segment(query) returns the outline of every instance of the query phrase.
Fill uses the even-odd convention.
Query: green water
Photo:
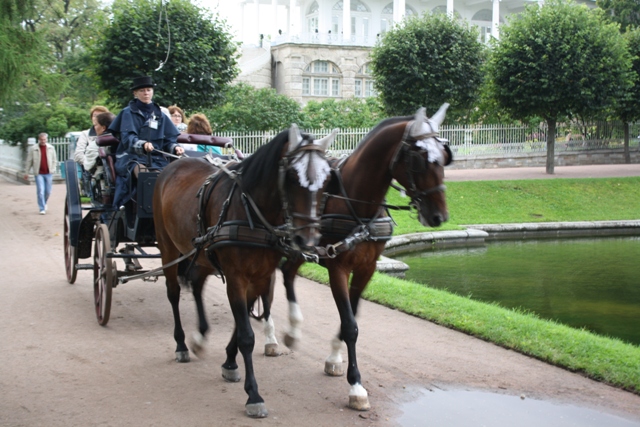
[[[612,238],[516,241],[488,243],[485,247],[419,252],[396,257],[411,266],[405,278],[437,288],[442,289],[480,301],[495,302],[507,308],[521,308],[538,314],[541,318],[552,319],[573,327],[580,328],[640,345],[640,237],[628,238]]]

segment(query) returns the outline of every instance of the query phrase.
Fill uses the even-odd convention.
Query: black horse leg
[[[284,337],[284,342],[287,347],[291,348],[295,348],[300,339],[301,335],[300,326],[303,320],[303,317],[295,296],[294,281],[298,270],[303,262],[299,256],[298,258],[288,259],[280,266],[283,276],[283,281],[285,288],[289,309],[289,328]]]
[[[232,302],[230,297],[231,306],[236,324],[236,348],[242,354],[245,366],[245,379],[244,388],[248,398],[245,408],[246,413],[249,417],[256,418],[263,418],[267,416],[268,412],[264,403],[264,399],[260,395],[258,391],[258,386],[255,377],[252,356],[255,343],[255,338],[254,333],[251,327],[246,301],[237,299]],[[227,348],[227,363],[229,359],[232,342]]]
[[[233,382],[237,382],[241,379],[240,375],[238,371],[238,366],[236,360],[237,355],[238,351],[238,331],[237,324],[234,328],[231,338],[226,348],[226,353],[227,357],[225,361],[222,366],[222,376],[228,381]]]
[[[176,362],[185,363],[190,361],[189,352],[185,342],[185,334],[181,324],[179,307],[180,297],[180,287],[176,279],[175,281],[171,280],[167,276],[167,296],[172,308],[174,319],[174,338],[177,345],[175,353],[176,355]]]

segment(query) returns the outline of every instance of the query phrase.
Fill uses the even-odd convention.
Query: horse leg
[[[270,306],[273,300],[273,293],[275,282],[275,270],[270,277],[270,282],[268,286],[268,293],[260,297],[263,303],[264,310],[262,322],[263,324],[263,332],[265,336],[265,342],[264,355],[271,357],[275,357],[280,355],[278,348],[278,342],[275,333],[275,327],[273,319],[270,313]]]
[[[236,325],[233,332],[230,340],[226,348],[226,353],[227,357],[225,361],[222,366],[222,375],[224,379],[230,382],[236,382],[240,381],[241,377],[238,371],[238,366],[236,360],[237,355],[238,351],[238,330]]]
[[[268,413],[263,399],[258,392],[258,388],[254,373],[252,354],[255,343],[255,337],[251,327],[246,298],[246,291],[242,292],[239,288],[239,284],[233,284],[229,279],[227,289],[231,307],[236,324],[236,348],[242,354],[245,366],[245,379],[244,388],[249,397],[245,405],[245,411],[248,416],[254,418],[262,418],[267,417]],[[226,354],[229,358],[229,346]]]
[[[175,353],[177,362],[185,363],[190,361],[189,352],[185,342],[185,334],[181,324],[179,305],[181,289],[177,277],[177,266],[173,266],[166,269],[164,273],[166,278],[167,296],[172,307],[174,319],[174,338],[177,345]]]
[[[340,339],[344,341],[347,347],[348,360],[347,377],[348,382],[351,386],[349,393],[349,407],[353,409],[365,411],[370,409],[370,406],[366,389],[362,386],[360,373],[357,364],[356,349],[356,345],[358,334],[358,327],[355,318],[355,314],[350,299],[348,283],[349,272],[345,269],[333,268],[329,267],[329,273],[332,292],[338,309],[341,321],[340,336],[332,341],[332,353],[325,363],[325,372],[328,373],[328,365],[337,366],[337,362],[341,360],[341,355],[339,357]]]
[[[292,349],[296,348],[301,336],[301,331],[300,326],[303,321],[302,313],[296,299],[294,285],[294,281],[298,270],[304,261],[300,258],[296,258],[292,259],[288,259],[280,266],[283,276],[283,281],[285,288],[289,309],[289,330],[285,333],[284,342],[287,347]]]
[[[208,275],[208,271],[202,267],[194,265],[189,273],[190,281],[192,288],[193,295],[197,310],[198,318],[198,331],[195,331],[192,336],[190,342],[190,348],[198,357],[202,357],[204,353],[204,346],[209,326],[206,318],[202,296],[202,292],[206,279]]]

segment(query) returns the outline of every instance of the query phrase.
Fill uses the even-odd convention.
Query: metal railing
[[[450,147],[458,157],[502,157],[521,154],[546,152],[546,141],[547,131],[546,126],[532,127],[513,125],[448,125],[441,128],[441,136],[449,141]],[[621,122],[599,122],[580,126],[573,124],[559,124],[556,130],[556,153],[618,148],[623,147],[623,127]],[[216,132],[218,136],[232,138],[234,146],[246,155],[252,154],[261,146],[267,143],[277,135],[280,131],[256,131],[254,132]],[[330,155],[338,157],[345,156],[351,153],[371,128],[349,128],[340,130],[335,141],[330,148]],[[0,166],[22,171],[24,164],[24,159],[20,146],[12,146],[0,143]],[[50,138],[49,142],[55,147],[60,162],[70,158],[75,144],[68,138]],[[630,147],[638,150],[640,138],[640,122],[630,124]],[[331,131],[326,129],[306,129],[305,132],[310,133],[319,138],[327,135]]]

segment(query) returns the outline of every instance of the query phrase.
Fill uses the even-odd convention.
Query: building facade
[[[303,104],[309,101],[330,98],[343,99],[353,97],[375,96],[369,63],[369,52],[382,35],[407,16],[429,13],[447,13],[478,27],[481,41],[486,43],[491,37],[498,38],[500,25],[510,15],[522,12],[530,0],[405,0],[244,0],[236,2],[241,23],[239,38],[244,45],[240,79],[257,87],[271,87]],[[596,1],[582,0],[593,8]]]

